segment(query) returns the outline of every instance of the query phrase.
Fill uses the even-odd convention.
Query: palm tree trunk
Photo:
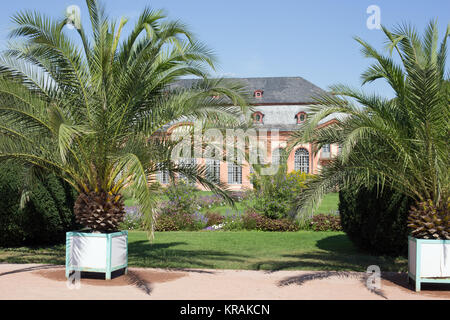
[[[124,203],[121,195],[103,191],[98,192],[92,191],[85,193],[80,193],[75,203],[74,210],[76,221],[85,227],[89,228],[94,232],[111,232],[119,230],[119,224],[123,221],[125,214],[124,207]]]

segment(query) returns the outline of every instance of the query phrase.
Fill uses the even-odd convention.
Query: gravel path
[[[0,264],[0,299],[117,299],[121,300],[132,299],[186,299],[190,300],[213,299],[223,299],[227,300],[240,299],[260,300],[271,299],[417,299],[450,299],[450,285],[424,285],[421,293],[416,293],[408,286],[405,274],[385,273],[381,282],[381,290],[376,292],[369,291],[366,286],[366,277],[365,273],[349,272],[294,271],[279,271],[275,272],[240,270],[211,270],[179,269],[175,270],[130,268],[128,275],[120,275],[109,281],[96,278],[89,274],[83,275],[79,288],[69,288],[66,281],[63,266],[31,264]]]

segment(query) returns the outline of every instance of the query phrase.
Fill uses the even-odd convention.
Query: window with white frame
[[[285,161],[284,149],[282,148],[276,148],[278,149],[274,149],[272,153],[272,164],[277,165],[278,165]]]
[[[214,159],[206,159],[206,169],[208,176],[212,178],[213,181],[217,183],[220,182],[220,160]]]
[[[321,156],[324,158],[329,158],[330,156],[330,144],[326,144],[322,146],[322,152]]]
[[[163,170],[162,165],[160,164],[158,164],[158,169],[159,169],[157,173],[157,177],[158,181],[162,184],[168,184],[169,182],[169,174],[168,170]]]
[[[309,173],[309,153],[306,149],[302,148],[300,148],[295,151],[294,162],[294,170],[300,171],[302,172]]]
[[[229,162],[228,165],[228,184],[242,184],[242,165],[237,163],[231,162]]]

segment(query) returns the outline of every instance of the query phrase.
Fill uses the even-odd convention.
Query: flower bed
[[[318,214],[313,216],[310,222],[310,225],[313,231],[341,231],[342,229],[340,221],[340,216],[338,215],[326,214]]]

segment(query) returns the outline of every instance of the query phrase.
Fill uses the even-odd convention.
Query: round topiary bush
[[[407,239],[409,232],[407,225],[407,219],[409,210],[414,203],[413,199],[392,190],[385,189],[382,194],[377,194],[376,187],[370,190],[353,186],[341,190],[339,193],[339,209],[342,227],[352,242],[358,247],[371,253],[395,256],[407,254]]]
[[[69,185],[53,175],[48,175],[38,181],[35,181],[28,194],[29,200],[23,209],[20,208],[21,191],[23,186],[23,167],[13,164],[0,164],[0,246],[5,247],[28,245],[42,245],[63,243],[65,239],[65,232],[78,228],[75,222],[73,211],[74,202],[76,198],[76,191]]]

